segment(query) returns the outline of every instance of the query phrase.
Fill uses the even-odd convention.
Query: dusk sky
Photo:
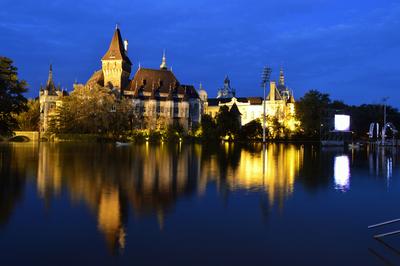
[[[168,66],[172,66],[175,74],[181,83],[199,86],[200,81],[211,97],[215,97],[217,89],[222,86],[225,74],[229,76],[238,96],[261,96],[260,75],[264,64],[273,68],[272,79],[277,79],[281,65],[285,71],[287,84],[293,91],[297,99],[310,89],[316,89],[330,94],[332,99],[339,99],[351,104],[379,103],[383,97],[388,97],[391,105],[400,107],[400,2],[387,0],[341,1],[307,0],[241,1],[237,0],[221,1],[210,0],[196,1],[170,0],[144,1],[56,1],[32,0],[17,1],[2,0],[0,12],[0,55],[10,57],[19,69],[19,76],[28,82],[30,90],[28,96],[36,98],[41,83],[46,83],[49,65],[53,64],[55,82],[70,91],[74,80],[85,83],[93,72],[101,68],[100,60],[108,48],[116,23],[120,25],[122,37],[129,40],[129,56],[133,64],[132,76],[140,62],[143,67],[159,68],[162,52],[166,48]]]

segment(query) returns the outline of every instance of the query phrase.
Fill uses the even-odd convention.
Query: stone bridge
[[[39,141],[39,132],[37,131],[14,131],[14,136],[9,140],[11,141],[16,137],[21,137],[25,139],[27,141]]]

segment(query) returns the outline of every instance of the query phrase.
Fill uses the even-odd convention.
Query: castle
[[[170,125],[176,122],[180,124],[187,130],[200,122],[201,116],[201,102],[198,94],[194,86],[181,84],[167,65],[165,53],[163,54],[162,61],[159,69],[142,68],[140,65],[131,80],[130,78],[132,67],[132,63],[128,56],[128,41],[122,39],[120,30],[117,26],[108,49],[101,60],[101,64],[102,68],[94,73],[85,84],[75,84],[74,87],[79,86],[84,86],[88,89],[95,86],[107,87],[118,94],[118,97],[124,97],[130,99],[132,104],[132,109],[135,114],[150,122],[144,127],[152,129],[157,125],[163,127]],[[41,124],[40,128],[41,132],[47,132],[49,125],[49,121],[52,116],[56,114],[56,107],[62,104],[62,100],[67,94],[54,86],[52,75],[52,69],[50,69],[49,78],[45,87],[40,89],[41,117]]]
[[[227,106],[234,109],[240,116],[241,124],[244,125],[263,116],[263,97],[237,97],[236,92],[231,86],[230,79],[226,75],[223,87],[218,90],[217,98],[209,98],[207,93],[200,84],[199,92],[191,85],[185,85],[180,83],[172,71],[167,66],[166,56],[164,51],[159,69],[144,68],[139,65],[131,80],[132,63],[128,56],[128,41],[122,39],[120,29],[116,27],[108,49],[101,59],[101,70],[95,71],[85,84],[74,84],[74,89],[78,86],[82,86],[88,90],[96,86],[108,88],[119,97],[129,99],[132,105],[132,111],[136,116],[147,122],[140,125],[141,129],[156,129],[163,128],[174,123],[179,123],[187,130],[200,123],[202,114],[208,114],[215,118],[221,106]],[[265,101],[266,113],[269,118],[275,118],[289,130],[295,130],[298,123],[295,119],[295,102],[293,94],[285,84],[285,77],[281,68],[278,84],[271,80],[268,96]],[[40,88],[40,132],[45,133],[49,128],[49,122],[51,118],[57,115],[57,107],[62,105],[64,97],[69,97],[67,93],[54,85],[51,65],[46,86]]]

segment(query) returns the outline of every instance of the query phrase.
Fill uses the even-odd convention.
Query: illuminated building
[[[205,106],[205,113],[215,117],[217,114],[221,106],[227,106],[231,108],[236,105],[241,115],[241,124],[244,125],[256,119],[262,119],[263,115],[263,101],[262,97],[240,97],[236,96],[235,92],[230,85],[230,81],[227,77],[224,82],[224,88],[219,90],[217,98],[208,98],[202,99],[203,101],[207,100]],[[270,81],[270,90],[266,100],[266,115],[270,118],[276,118],[287,128],[293,132],[298,127],[299,123],[295,118],[295,100],[293,94],[285,84],[285,78],[282,68],[280,71],[280,77],[277,85],[275,81]]]
[[[108,49],[101,59],[101,64],[102,68],[94,73],[85,84],[74,84],[74,88],[79,86],[89,90],[94,86],[107,87],[119,97],[124,97],[130,99],[132,104],[132,109],[136,116],[142,120],[141,127],[153,129],[164,127],[173,123],[177,122],[187,129],[199,123],[201,118],[201,102],[198,94],[194,86],[181,84],[170,68],[168,70],[165,52],[163,55],[161,64],[159,69],[146,68],[139,66],[131,80],[130,78],[132,67],[132,63],[128,56],[128,44],[127,40],[123,41],[120,30],[117,26]],[[66,96],[65,92],[54,86],[52,79],[52,70],[50,69],[49,79],[45,88],[41,88],[40,94],[41,118],[41,132],[45,132],[48,130],[51,114],[55,114],[56,106],[62,103],[62,96]]]

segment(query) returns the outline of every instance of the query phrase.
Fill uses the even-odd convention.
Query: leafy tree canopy
[[[26,110],[26,99],[23,95],[27,90],[27,85],[25,81],[18,79],[17,68],[13,66],[13,62],[10,58],[0,56],[0,135],[10,135],[17,126],[17,120],[13,114],[18,114]]]
[[[303,131],[305,136],[310,137],[315,137],[319,135],[321,124],[326,123],[328,109],[331,101],[328,94],[322,93],[316,90],[311,90],[296,102],[296,110],[299,121],[300,120]]]

